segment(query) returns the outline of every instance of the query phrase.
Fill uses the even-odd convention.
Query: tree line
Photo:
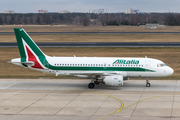
[[[119,13],[99,14],[79,13],[68,13],[64,14],[54,13],[29,13],[23,14],[18,13],[20,14],[0,14],[0,25],[9,25],[20,24],[27,25],[25,24],[31,25],[29,24],[36,25],[57,25],[61,24],[78,25],[82,25],[86,26],[91,25],[104,25],[102,26],[114,25],[118,26],[119,25],[131,25],[133,26],[139,24],[144,25],[148,23],[158,23],[163,25],[167,25],[174,26],[180,25],[180,14],[166,13],[160,13],[140,14],[129,14]]]

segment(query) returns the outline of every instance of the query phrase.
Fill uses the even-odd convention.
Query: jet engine
[[[121,86],[119,85],[123,86],[123,76],[119,75],[114,75],[112,76],[106,76],[103,80],[103,81],[106,85],[113,86]]]

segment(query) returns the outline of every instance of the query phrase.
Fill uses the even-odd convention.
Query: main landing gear
[[[89,89],[93,89],[95,86],[95,84],[93,83],[89,83],[88,85]]]
[[[94,81],[94,84],[97,85],[100,83],[98,81]]]
[[[96,79],[91,79],[91,83],[88,84],[88,88],[91,89],[93,89],[95,86],[96,85],[100,84],[99,83]]]
[[[146,78],[146,87],[150,87],[151,85],[149,82],[149,80],[150,79]]]

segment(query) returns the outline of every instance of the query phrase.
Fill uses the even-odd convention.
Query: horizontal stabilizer
[[[28,66],[33,66],[34,64],[34,62],[30,61],[26,61],[28,62],[11,62],[15,64],[17,63],[18,64],[24,64]]]
[[[26,61],[28,62],[21,62],[21,63],[26,65],[29,66],[33,66],[34,64],[34,62],[30,61]]]

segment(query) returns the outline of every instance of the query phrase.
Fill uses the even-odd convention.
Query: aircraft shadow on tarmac
[[[89,90],[87,82],[53,82],[55,83],[49,82],[39,82],[41,83],[33,82],[19,82],[7,88],[8,89],[18,89],[41,90]],[[141,91],[145,90],[158,91],[172,91],[176,88],[176,84],[174,83],[158,83],[153,82],[151,87],[146,87],[145,82],[124,82],[124,85],[122,86],[116,87],[108,86],[104,84],[100,84],[95,86],[94,90],[134,90]]]

